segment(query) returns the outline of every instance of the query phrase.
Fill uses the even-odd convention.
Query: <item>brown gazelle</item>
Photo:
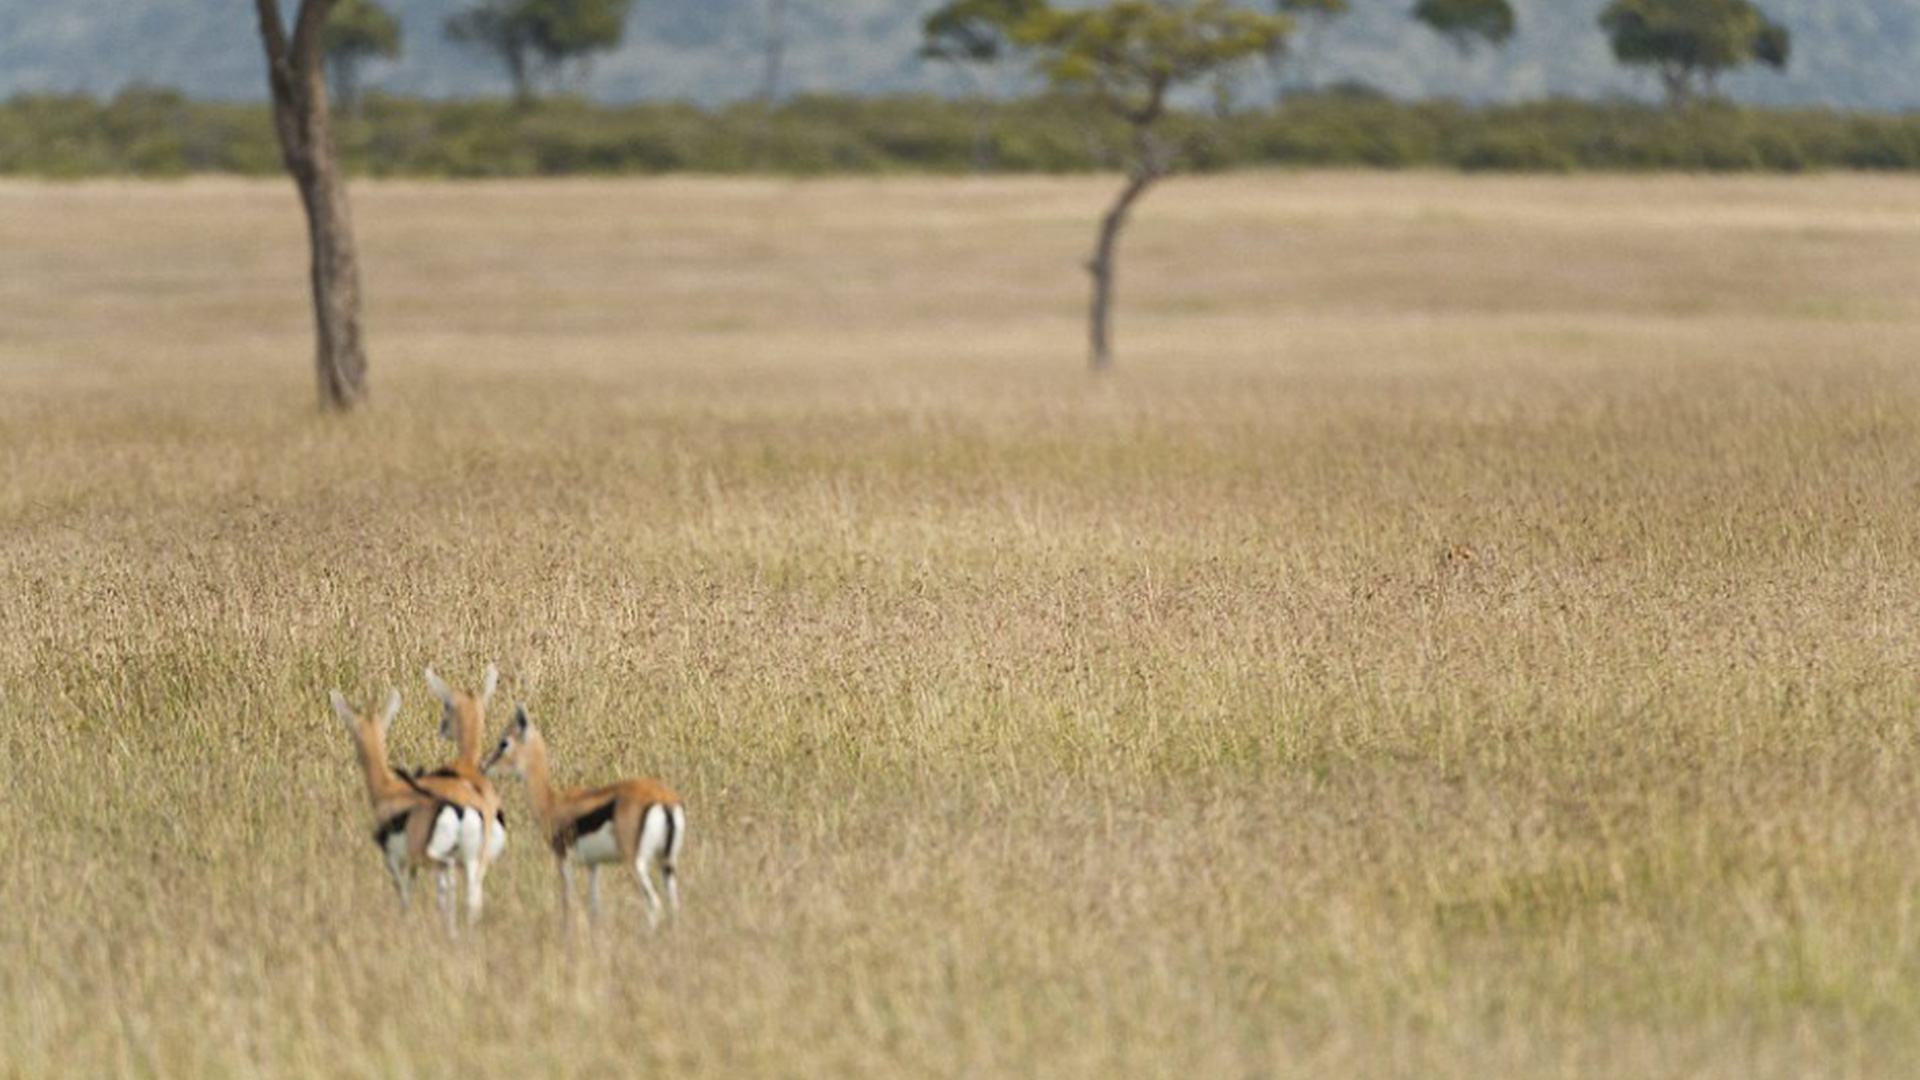
[[[456,929],[453,876],[456,869],[464,870],[469,884],[469,919],[478,918],[478,873],[485,853],[488,810],[479,792],[463,780],[435,777],[413,778],[390,767],[385,740],[402,703],[398,690],[392,691],[379,717],[356,714],[338,690],[330,692],[331,706],[354,740],[376,824],[374,834],[404,911],[410,906],[412,877],[423,868],[435,873],[440,907],[450,932]]]
[[[600,910],[599,867],[610,862],[630,867],[645,899],[650,925],[658,926],[663,905],[651,872],[658,869],[669,906],[676,914],[680,906],[675,867],[686,835],[686,814],[678,796],[657,779],[630,779],[595,788],[556,790],[551,783],[547,744],[524,707],[520,707],[485,764],[489,773],[502,767],[524,778],[534,811],[547,836],[559,869],[563,919],[568,920],[574,890],[573,869],[576,863],[588,868],[590,912],[597,921]]]
[[[486,827],[478,878],[468,878],[470,909],[476,912],[481,902],[481,882],[492,863],[504,852],[507,839],[506,823],[499,792],[481,767],[481,756],[485,747],[485,707],[498,685],[499,673],[495,665],[489,664],[485,672],[481,691],[477,695],[453,689],[429,667],[424,670],[425,680],[442,707],[439,735],[456,744],[456,756],[453,761],[431,772],[414,775],[414,781],[457,781],[470,787],[478,797],[485,814]]]

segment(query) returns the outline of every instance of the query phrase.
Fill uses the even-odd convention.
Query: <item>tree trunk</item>
[[[759,96],[769,109],[779,100],[788,35],[787,24],[787,12],[789,0],[768,0],[763,77]]]
[[[508,70],[513,90],[513,104],[518,109],[525,110],[533,105],[535,98],[530,70],[527,58],[523,50],[516,45],[502,49],[502,56]]]
[[[1158,169],[1150,162],[1137,163],[1120,195],[1103,218],[1094,255],[1087,267],[1093,279],[1093,293],[1090,314],[1090,359],[1092,371],[1097,375],[1110,370],[1112,363],[1111,311],[1116,271],[1115,263],[1118,241],[1133,206],[1159,177]]]
[[[992,172],[996,163],[997,151],[994,129],[993,103],[983,95],[974,97],[972,104],[973,133],[971,155],[971,166],[973,174],[982,175]]]
[[[983,74],[975,70],[964,60],[954,66],[965,82],[965,91],[972,123],[971,167],[973,174],[986,174],[992,170],[995,158],[994,121],[994,102],[987,79]]]
[[[351,117],[357,115],[359,100],[359,61],[346,56],[338,56],[328,63],[331,99],[341,115]]]
[[[317,367],[321,400],[326,407],[347,411],[367,398],[367,363],[360,318],[361,298],[357,256],[345,186],[331,153],[310,181],[302,184],[302,199],[308,220],[312,255],[311,276],[317,326]]]
[[[1693,96],[1693,72],[1691,68],[1679,62],[1670,62],[1661,68],[1661,77],[1666,92],[1668,107],[1675,111],[1683,110],[1690,104]]]
[[[355,246],[344,181],[334,149],[320,37],[335,0],[302,0],[290,42],[274,0],[256,0],[268,64],[275,128],[285,163],[298,189],[309,227],[312,290],[316,323],[316,369],[322,407],[347,412],[365,400],[367,364],[360,322],[361,297]]]
[[[1115,259],[1119,237],[1134,206],[1153,184],[1170,172],[1171,160],[1154,137],[1154,126],[1164,114],[1168,80],[1155,81],[1145,107],[1121,113],[1132,127],[1133,156],[1126,185],[1102,220],[1095,252],[1087,267],[1093,279],[1093,295],[1090,314],[1090,362],[1094,375],[1105,374],[1112,366],[1111,310],[1116,272]]]

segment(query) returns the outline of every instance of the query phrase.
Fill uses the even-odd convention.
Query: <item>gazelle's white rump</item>
[[[637,861],[641,867],[649,867],[660,863],[669,856],[677,831],[674,810],[678,808],[656,803],[647,809],[643,819],[637,854]]]

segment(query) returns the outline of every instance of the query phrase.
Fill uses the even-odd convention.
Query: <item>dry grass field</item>
[[[1082,375],[1080,260],[1111,180],[379,184],[358,188],[378,400],[347,423],[313,413],[301,224],[287,184],[0,184],[0,1074],[491,1076],[1910,1076],[1920,1057],[1920,181],[1885,179],[1465,179],[1439,176],[1276,175],[1178,181],[1148,201],[1124,255],[1119,377],[1097,386]],[[450,948],[426,907],[396,918],[349,745],[323,695],[406,692],[395,757],[438,760],[422,664],[472,683],[488,659],[549,729],[563,780],[658,772],[688,797],[687,918],[655,938],[625,882],[597,940],[560,935],[550,866],[517,783],[506,788],[515,840],[492,880],[484,932]]]

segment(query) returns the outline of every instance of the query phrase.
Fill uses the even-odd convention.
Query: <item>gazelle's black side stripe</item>
[[[423,788],[418,782],[418,773],[410,773],[406,768],[394,768],[394,772],[410,789],[419,794],[434,798],[432,793]]]
[[[576,836],[590,835],[605,827],[614,818],[618,800],[608,800],[605,804],[576,819],[574,825]]]
[[[555,834],[552,840],[553,849],[557,855],[565,855],[581,837],[593,834],[603,828],[613,819],[618,799],[610,799],[604,804],[581,816]]]
[[[373,835],[376,845],[384,849],[392,835],[404,831],[406,827],[410,812],[403,812],[388,819],[380,824],[376,829]]]
[[[671,807],[660,804],[655,804],[647,810],[650,814],[656,809],[662,813],[665,821],[665,836],[664,843],[660,856],[663,867],[672,868],[672,855],[677,824]]]

